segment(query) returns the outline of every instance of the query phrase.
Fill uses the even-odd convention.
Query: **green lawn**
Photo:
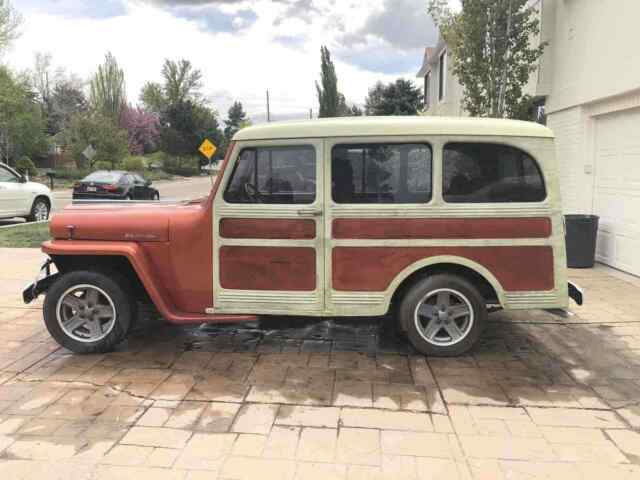
[[[41,243],[50,238],[49,229],[49,222],[45,223],[35,223],[21,224],[13,227],[5,228],[0,228],[0,247],[7,248],[40,247]]]

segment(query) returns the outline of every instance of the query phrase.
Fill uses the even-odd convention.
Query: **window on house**
[[[446,50],[439,57],[439,87],[438,93],[439,92],[438,97],[440,101],[444,99],[445,94],[446,80]]]
[[[443,198],[448,203],[489,203],[512,202],[541,202],[547,197],[543,177],[535,160],[528,154],[512,146],[484,143],[450,143],[445,146],[443,161]]]
[[[432,193],[432,152],[429,145],[421,144],[352,144],[335,146],[332,151],[332,195],[334,202],[341,204],[382,203],[425,203],[430,201]]]
[[[242,150],[234,168],[232,175],[224,194],[225,201],[230,203],[302,204],[310,204],[314,202],[316,197],[316,161],[314,148],[310,146],[292,146],[285,147],[251,148]]]
[[[424,80],[424,105],[425,109],[428,109],[430,105],[430,90],[431,76],[431,72],[427,72],[427,73]]]

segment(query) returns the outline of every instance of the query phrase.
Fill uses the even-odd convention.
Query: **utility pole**
[[[270,105],[269,92],[267,89],[266,93],[266,97],[267,115],[267,122],[270,122]]]

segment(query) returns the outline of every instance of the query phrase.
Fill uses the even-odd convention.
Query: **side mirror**
[[[20,183],[25,183],[29,182],[29,176],[27,172],[20,177]]]
[[[152,180],[146,180],[145,183],[146,186],[148,186],[152,185]]]

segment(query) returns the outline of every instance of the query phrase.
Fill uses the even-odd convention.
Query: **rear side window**
[[[542,174],[536,162],[531,156],[519,149],[506,145],[479,143],[450,143],[445,146],[443,162],[443,199],[449,203],[500,203],[523,202],[541,202],[547,197]]]
[[[241,152],[224,195],[225,202],[230,203],[302,204],[312,204],[316,198],[316,164],[315,149],[310,146],[293,146],[291,147],[276,147],[254,148],[245,149]]]
[[[342,204],[382,203],[428,203],[432,195],[432,152],[430,146],[425,144],[349,144],[335,146],[332,151],[332,196],[335,203]]]

